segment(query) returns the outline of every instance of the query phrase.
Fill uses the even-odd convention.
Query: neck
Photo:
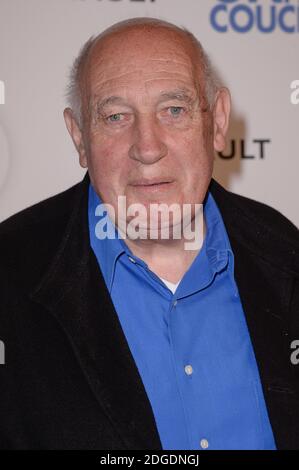
[[[127,238],[124,240],[134,255],[142,259],[155,274],[171,282],[176,283],[180,280],[188,269],[199,252],[206,234],[206,224],[204,216],[203,218],[203,235],[201,244],[194,249],[186,249],[186,242],[188,243],[191,241],[184,238],[178,239],[169,239],[165,240],[161,239],[138,239],[134,240]]]

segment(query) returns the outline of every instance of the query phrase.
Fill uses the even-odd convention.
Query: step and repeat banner
[[[279,210],[298,226],[299,222],[298,200],[299,88],[299,5],[297,0],[0,0],[0,221],[30,205],[67,188],[80,180],[85,172],[79,165],[78,157],[65,127],[62,113],[66,105],[65,92],[69,69],[81,46],[89,38],[115,22],[132,17],[143,16],[156,17],[186,27],[195,34],[202,43],[222,81],[231,91],[233,108],[227,146],[223,153],[215,155],[214,178],[230,190],[266,203]]]

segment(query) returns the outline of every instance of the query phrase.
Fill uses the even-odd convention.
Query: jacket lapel
[[[66,333],[72,345],[75,354],[88,382],[100,405],[115,428],[115,432],[126,449],[162,449],[150,403],[134,360],[131,353],[97,262],[89,243],[88,221],[87,214],[89,178],[87,174],[79,186],[72,213],[58,253],[47,273],[31,295],[32,299],[46,307],[56,318]]]

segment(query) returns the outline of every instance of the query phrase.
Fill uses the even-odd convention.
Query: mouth
[[[173,180],[169,180],[163,179],[159,178],[161,179],[141,179],[136,181],[130,184],[135,188],[135,189],[146,192],[153,192],[168,191],[172,186],[174,182]]]

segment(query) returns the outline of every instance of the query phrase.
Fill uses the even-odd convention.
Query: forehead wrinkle
[[[140,84],[140,79],[142,79],[142,75],[144,76],[143,79],[144,84],[157,80],[175,80],[187,82],[188,81],[193,84],[194,79],[194,75],[191,76],[187,73],[176,71],[171,71],[163,69],[158,71],[146,73],[146,74],[141,70],[138,74],[134,71],[130,71],[120,74],[113,76],[108,77],[100,83],[95,83],[95,88],[106,87],[112,82],[120,81],[120,83],[122,79],[128,79],[128,77],[133,76],[130,78],[130,82],[138,81],[138,84]],[[119,83],[119,86],[125,86],[126,84]],[[151,75],[148,77],[146,76]]]
[[[176,100],[188,103],[190,106],[195,100],[194,94],[192,91],[185,88],[175,88],[168,91],[161,91],[157,96],[156,103],[163,102],[163,101]],[[101,98],[95,101],[95,105],[97,113],[101,114],[104,108],[109,105],[118,104],[126,106],[132,106],[128,102],[126,97],[113,95],[107,97]]]
[[[179,71],[176,69],[177,65],[182,65],[186,66],[186,63],[176,61],[149,59],[148,62],[162,62],[163,66],[161,68],[157,68],[146,71],[147,64],[143,61],[140,65],[139,62],[135,60],[133,64],[133,70],[132,66],[128,67],[128,62],[126,61],[122,63],[121,62],[116,65],[113,63],[107,65],[101,64],[102,65],[97,64],[97,65],[91,68],[91,76],[96,75],[97,77],[106,76],[110,73],[113,73],[115,69],[119,72],[108,79],[116,79],[124,75],[137,74],[157,74],[161,72],[171,74],[175,73],[184,75],[189,76],[193,74],[193,67],[189,63],[185,71]],[[168,63],[169,65],[173,65],[173,67],[165,67],[165,63]]]
[[[141,90],[140,85],[132,90],[128,87],[128,83],[122,84],[117,84],[117,86],[111,86],[110,79],[105,82],[95,87],[94,93],[92,99],[94,102],[105,101],[109,99],[110,102],[122,99],[122,100],[126,100],[128,95],[133,91],[134,93],[139,94],[140,90]],[[164,90],[160,88],[164,85],[159,84],[160,91],[160,95],[164,94],[165,98],[168,93],[168,96],[176,94],[179,99],[184,98],[186,99],[191,98],[191,99],[197,96],[197,89],[195,86],[193,89],[194,84],[191,81],[192,88],[187,85],[186,79],[179,79],[175,76],[172,80],[176,82],[172,85],[168,83]],[[160,82],[169,82],[169,77],[165,77],[163,78],[159,77],[158,79],[154,78],[148,79],[144,81],[145,93],[142,94],[150,95],[151,87],[153,81],[157,80]],[[121,90],[122,95],[119,95],[119,90]],[[110,96],[106,97],[102,95],[106,95],[105,94]],[[109,94],[110,90],[112,91],[111,95]]]
[[[123,63],[115,64],[109,54],[109,46],[104,52],[104,57],[99,54],[90,57],[89,68],[88,72],[89,78],[89,90],[85,90],[89,96],[89,103],[94,102],[94,97],[91,95],[98,95],[106,89],[113,88],[116,90],[120,87],[126,89],[132,82],[137,81],[144,75],[143,82],[147,92],[151,82],[158,80],[163,81],[172,80],[176,80],[186,85],[186,81],[194,89],[193,93],[198,99],[200,95],[201,83],[198,68],[199,64],[195,64],[192,60],[192,54],[188,53],[184,50],[175,50],[178,57],[177,61],[171,53],[172,58],[152,57],[137,59],[132,53],[130,59],[135,67],[135,70],[121,70],[128,67],[128,59],[126,63],[123,56]],[[170,67],[164,67],[159,70],[154,70],[144,71],[146,63],[156,66],[160,63],[161,65],[168,64]],[[186,69],[178,71],[174,69],[178,65],[182,66]],[[118,70],[118,74],[109,75],[113,70]],[[152,75],[147,78],[146,75]],[[129,83],[125,82],[129,79]]]
[[[128,78],[126,74],[122,76],[111,77],[101,83],[96,83],[94,87],[91,87],[91,100],[95,100],[104,93],[118,96],[118,90],[122,89],[122,93],[127,95],[130,90],[131,85],[137,80],[138,84],[134,91],[140,91],[140,78],[133,76],[129,83]],[[176,83],[167,86],[165,92],[168,88],[175,90],[185,90],[187,93],[192,95],[197,94],[197,89],[194,83],[193,76],[190,82],[190,76],[182,73],[173,72],[171,75],[167,71],[167,77],[161,77],[161,73],[159,76],[147,78],[143,82],[147,94],[148,94],[152,85],[156,81],[160,81],[163,88],[163,82],[167,82],[172,81]]]
[[[111,80],[120,79],[131,74],[142,74],[147,64],[148,64],[151,69],[152,64],[168,64],[169,67],[158,70],[150,70],[150,73],[166,73],[170,75],[174,73],[189,76],[191,80],[194,76],[195,66],[190,54],[183,51],[180,52],[176,50],[176,56],[168,57],[144,57],[146,54],[146,50],[142,57],[137,57],[134,52],[130,53],[126,49],[116,65],[114,54],[109,54],[109,46],[101,55],[99,50],[98,54],[94,54],[93,57],[90,57],[88,74],[91,82],[95,81],[95,76],[98,78],[106,78],[109,72],[114,74],[108,78]],[[178,72],[174,69],[178,66],[186,68],[186,70]],[[134,70],[126,70],[130,64],[131,61]],[[118,71],[118,75],[113,73],[114,69]],[[149,51],[150,55],[153,51]],[[157,55],[157,51],[153,53]]]
[[[105,64],[105,60],[100,64],[98,63],[93,65],[90,69],[91,75],[96,74],[97,76],[106,75],[116,70],[118,71],[118,74],[111,77],[113,79],[120,77],[124,75],[133,74],[140,74],[144,73],[145,68],[153,63],[161,63],[163,68],[151,70],[147,73],[158,73],[162,72],[169,73],[179,73],[183,74],[184,72],[180,72],[176,71],[176,67],[179,65],[186,67],[185,75],[188,75],[193,72],[193,65],[188,62],[184,62],[176,60],[162,59],[157,59],[149,58],[146,60],[138,61],[137,59],[133,60],[129,70],[128,71],[129,61],[118,62],[116,66],[113,60],[111,63]],[[167,64],[171,67],[165,68],[165,64]],[[127,71],[122,71],[124,69]]]
[[[164,62],[172,64],[172,63],[177,65],[177,64],[185,66],[187,65],[188,67],[192,65],[189,60],[183,61],[173,59],[165,58],[167,59],[159,58],[148,58],[149,61],[154,62]]]
[[[165,91],[161,91],[157,96],[160,101],[160,99],[165,100],[176,99],[181,101],[185,100],[186,101],[190,101],[194,99],[192,96],[193,93],[186,89],[182,88],[178,88],[173,90]],[[102,99],[98,99],[96,102],[98,107],[102,107],[110,104],[119,103],[123,103],[127,100],[126,99],[125,97],[114,95],[112,95]]]
[[[155,60],[169,61],[169,54],[172,61],[174,57],[182,57],[193,67],[195,62],[200,62],[197,52],[193,42],[187,34],[169,23],[165,22],[165,24],[157,22],[157,24],[121,24],[106,30],[100,34],[90,50],[87,62],[91,65],[94,60],[101,60],[101,57],[105,56],[105,60],[109,60],[109,56],[114,58],[115,50],[119,50],[121,58],[125,54],[128,59],[130,51],[135,64],[137,55],[140,51],[144,57],[145,51],[156,54],[168,54],[168,59],[152,58]],[[141,44],[139,44],[138,38],[142,39]]]
[[[144,57],[146,50],[143,53],[142,61],[136,60],[134,49],[129,43],[123,54],[119,54],[120,61],[115,66],[115,42],[113,47],[102,47],[96,51],[93,46],[88,55],[89,55],[81,71],[79,84],[82,102],[82,115],[83,119],[91,117],[96,112],[95,101],[95,97],[102,95],[106,92],[111,92],[114,87],[116,96],[120,88],[125,90],[125,95],[128,96],[132,82],[140,80],[140,76],[144,71],[144,65],[145,61]],[[169,57],[149,57],[147,61],[152,67],[156,67],[160,64],[168,64],[168,67],[162,69],[154,72],[157,76],[143,80],[143,85],[146,89],[146,93],[141,97],[141,101],[146,101],[148,94],[148,87],[151,81],[158,80],[162,81],[177,80],[177,85],[181,82],[183,86],[187,85],[194,90],[194,102],[204,102],[204,79],[202,73],[202,65],[193,47],[188,49],[179,44],[174,48],[172,43],[166,51],[163,40],[158,42],[157,54],[160,47],[163,47],[163,51],[160,50],[161,54],[169,54]],[[130,71],[111,77],[107,77],[107,69],[119,71],[128,65],[128,59],[125,63],[125,57],[130,58],[128,51],[131,52],[132,59],[131,64],[140,68],[131,73],[132,77],[129,76],[129,82],[125,83]],[[179,72],[175,69],[176,65],[180,68],[184,67],[184,70]],[[147,49],[149,54],[155,49]],[[116,82],[120,77],[120,83]],[[124,45],[124,41],[120,45]],[[120,63],[122,59],[124,63]]]
[[[158,50],[151,46],[151,49],[145,48],[141,50],[142,54],[137,50],[129,45],[124,48],[123,40],[117,49],[115,46],[111,49],[111,44],[94,51],[94,53],[89,56],[89,69],[91,70],[95,68],[98,69],[102,67],[105,69],[108,67],[117,68],[119,69],[122,65],[127,66],[131,61],[133,65],[141,63],[141,68],[144,68],[144,64],[148,62],[159,62],[186,66],[189,68],[193,68],[194,61],[192,57],[193,55],[183,49],[179,51],[179,47],[175,49],[172,44],[164,51]],[[115,53],[119,52],[119,59],[117,65],[115,65]],[[161,42],[159,42],[159,49],[161,46]],[[123,53],[120,52],[123,48]]]

